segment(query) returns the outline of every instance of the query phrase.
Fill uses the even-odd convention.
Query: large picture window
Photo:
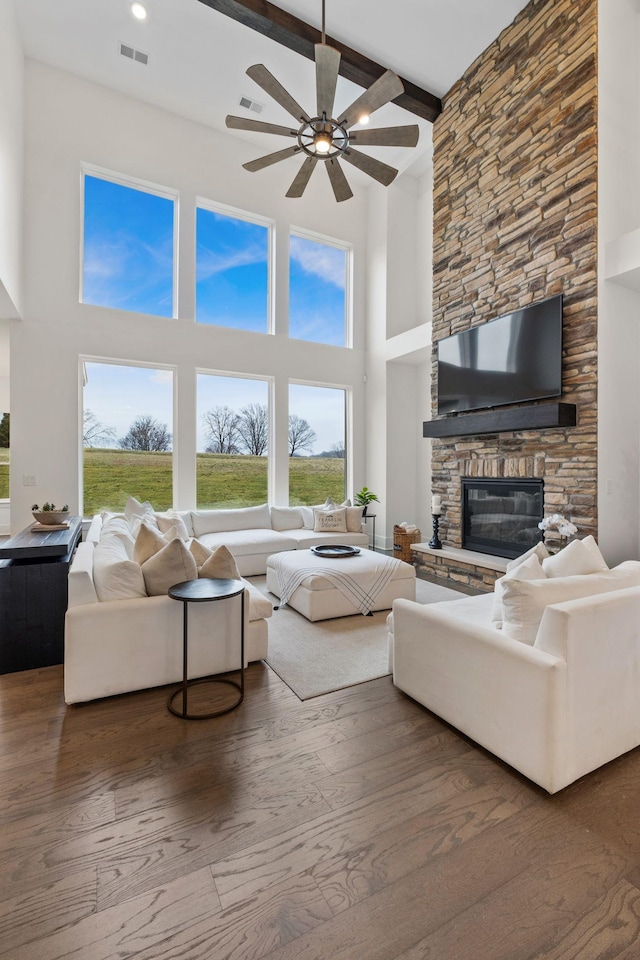
[[[84,195],[82,297],[84,303],[170,318],[174,316],[174,236],[175,202],[173,198],[86,173],[84,177]]]
[[[0,500],[9,498],[10,444],[10,414],[6,412],[0,414]]]
[[[289,335],[293,338],[343,347],[347,345],[347,319],[349,260],[349,252],[346,247],[332,244],[298,234],[292,233],[290,237],[289,282]]]
[[[201,508],[252,506],[266,502],[268,498],[269,410],[268,381],[206,374],[199,374],[197,380],[197,415],[198,427],[196,477],[197,505]]]
[[[172,507],[173,493],[172,451],[173,447],[173,374],[171,370],[98,362],[84,362],[83,368],[83,510],[86,517],[105,509],[116,512],[122,512],[129,496],[134,496],[141,501],[148,500],[157,511]]]
[[[346,494],[346,397],[344,389],[296,384],[291,383],[289,389],[289,501],[291,505],[323,503],[330,496],[337,503],[342,502]]]
[[[269,272],[271,229],[269,224],[226,214],[199,205],[196,212],[196,322],[262,333],[268,333],[270,320],[270,287]]]

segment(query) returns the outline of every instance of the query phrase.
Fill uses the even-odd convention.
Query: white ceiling
[[[247,66],[263,62],[308,112],[313,110],[314,100],[314,64],[281,45],[245,27],[196,0],[144,0],[149,10],[149,20],[140,23],[130,15],[129,0],[13,0],[25,55],[218,129],[226,130],[224,119],[228,113],[258,117],[237,105],[242,95],[265,104],[259,119],[289,125],[290,117],[244,74]],[[363,0],[326,0],[326,33],[440,97],[526,4],[525,0]],[[375,113],[372,127],[419,122],[422,135],[418,150],[366,147],[366,151],[404,170],[431,149],[430,124],[391,104]],[[321,27],[321,0],[280,0],[278,5],[316,27]],[[234,131],[233,135],[255,144],[254,158],[287,145],[278,136]],[[336,99],[337,109],[348,106],[363,90],[340,77]],[[121,41],[149,55],[147,67],[119,55]]]

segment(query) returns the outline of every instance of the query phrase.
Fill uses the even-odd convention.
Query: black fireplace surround
[[[510,558],[519,556],[544,537],[537,524],[543,519],[543,481],[532,479],[484,479],[462,478],[462,545],[465,549],[487,554]]]

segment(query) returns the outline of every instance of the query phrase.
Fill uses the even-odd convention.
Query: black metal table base
[[[174,715],[182,719],[201,720],[218,717],[231,711],[241,704],[244,698],[244,669],[241,670],[241,683],[233,679],[212,677],[199,678],[188,681],[186,685],[189,688],[198,684],[211,683],[227,684],[233,687],[238,691],[239,695],[231,704],[219,710],[203,714],[187,713],[183,685],[175,690],[169,697],[167,703],[168,710]],[[183,698],[182,710],[178,710],[173,704],[174,699],[182,694]]]

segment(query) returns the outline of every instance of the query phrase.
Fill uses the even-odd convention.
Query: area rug
[[[389,674],[387,651],[387,632],[386,621],[389,611],[378,612],[369,617],[357,615],[312,623],[287,606],[275,610],[269,621],[269,652],[266,663],[302,701]],[[455,600],[465,595],[461,592],[417,579],[416,584],[416,599],[421,603],[429,603],[445,600]],[[266,589],[266,577],[256,577],[251,580],[276,606],[280,601]]]

